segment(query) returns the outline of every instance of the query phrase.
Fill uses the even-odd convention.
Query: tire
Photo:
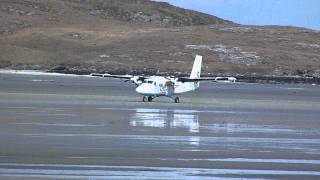
[[[179,97],[176,97],[174,100],[175,103],[179,103],[180,101]]]
[[[142,101],[145,102],[147,101],[147,97],[145,96],[143,96]]]
[[[152,96],[149,96],[148,98],[148,102],[152,102],[153,99]]]

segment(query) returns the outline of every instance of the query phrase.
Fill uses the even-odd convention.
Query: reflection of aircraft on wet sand
[[[178,95],[182,93],[196,90],[199,86],[199,82],[202,81],[228,82],[234,82],[237,80],[232,77],[227,77],[205,78],[200,78],[201,69],[202,63],[202,56],[197,55],[195,59],[190,77],[183,77],[177,78],[173,77],[153,76],[145,76],[123,75],[97,74],[91,74],[92,76],[103,77],[109,77],[113,78],[126,79],[126,81],[131,81],[137,85],[136,92],[143,95],[143,102],[147,101],[151,102],[154,98],[162,96],[173,98],[176,103],[179,103],[179,99]]]
[[[195,133],[199,132],[199,126],[198,115],[196,111],[188,110],[180,110],[174,109],[176,110],[157,109],[153,109],[137,108],[130,120],[130,125],[134,127],[142,127],[165,128],[173,128],[188,129],[190,133]]]

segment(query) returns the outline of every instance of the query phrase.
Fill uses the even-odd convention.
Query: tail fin
[[[193,91],[200,87],[199,86],[200,83],[198,82],[185,82],[175,88],[175,93],[181,93],[191,91]],[[190,77],[190,79],[198,79],[200,78],[202,62],[202,56],[198,55],[195,58],[192,70]]]
[[[196,55],[192,70],[190,77],[190,79],[193,79],[200,78],[201,71],[202,61],[202,56],[198,55]]]

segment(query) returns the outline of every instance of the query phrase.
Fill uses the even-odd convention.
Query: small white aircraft
[[[143,95],[142,101],[145,102],[147,101],[150,102],[157,97],[162,97],[160,96],[168,97],[174,99],[175,104],[180,102],[178,95],[185,92],[194,91],[199,88],[199,82],[202,81],[227,82],[234,82],[237,80],[233,77],[227,77],[205,78],[200,78],[202,62],[202,56],[197,55],[194,62],[190,77],[185,77],[177,78],[173,77],[153,76],[146,76],[124,75],[98,74],[93,73],[91,76],[102,77],[117,78],[122,79],[126,79],[126,81],[130,81],[137,85],[136,92]]]

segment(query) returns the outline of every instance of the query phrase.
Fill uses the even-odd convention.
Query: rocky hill
[[[67,72],[85,73],[92,72],[131,73],[129,72],[144,73],[153,72],[157,73],[168,72],[186,73],[190,71],[195,53],[204,55],[204,73],[209,74],[232,75],[265,75],[282,76],[295,75],[320,77],[320,32],[302,28],[271,26],[243,26],[205,14],[172,6],[166,3],[156,2],[145,0],[0,0],[0,68],[49,70]]]

